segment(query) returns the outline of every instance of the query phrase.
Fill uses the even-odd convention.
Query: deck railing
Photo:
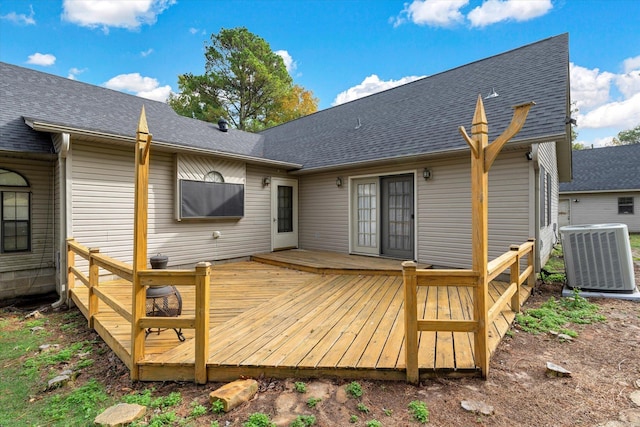
[[[469,332],[475,334],[474,351],[476,358],[476,367],[480,369],[484,378],[488,373],[489,357],[479,359],[478,355],[488,355],[488,327],[508,304],[515,313],[520,311],[520,286],[526,281],[532,287],[534,283],[534,239],[529,239],[525,244],[511,246],[509,251],[489,262],[487,266],[487,278],[482,278],[480,274],[472,270],[418,269],[414,261],[403,262],[403,273],[405,304],[405,360],[407,381],[411,383],[419,383],[418,346],[418,339],[420,331],[441,332]],[[474,319],[419,319],[417,308],[417,286],[449,286],[474,288]],[[510,284],[493,305],[489,306],[486,302],[489,300],[487,284],[499,276],[509,268]],[[521,258],[527,258],[527,267],[520,273]],[[485,301],[485,306],[479,307],[477,301]]]
[[[68,299],[73,292],[76,279],[88,288],[88,317],[89,327],[94,328],[96,315],[100,312],[100,302],[103,302],[131,324],[131,348],[130,359],[127,364],[131,370],[133,379],[137,379],[139,364],[144,360],[145,350],[144,334],[148,328],[158,328],[195,329],[195,367],[194,376],[195,382],[202,384],[207,383],[207,373],[206,364],[208,359],[210,314],[209,310],[210,292],[210,263],[206,262],[197,263],[195,270],[142,270],[137,273],[141,285],[147,287],[164,286],[168,283],[177,286],[195,286],[195,315],[174,317],[147,317],[144,302],[136,307],[126,307],[111,295],[99,288],[100,279],[99,269],[102,268],[126,280],[133,282],[133,270],[132,266],[100,253],[98,249],[84,247],[71,238],[67,239]],[[76,255],[89,261],[88,277],[75,265]]]

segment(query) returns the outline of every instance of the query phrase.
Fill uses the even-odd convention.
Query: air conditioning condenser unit
[[[635,284],[633,262],[627,226],[623,224],[596,224],[594,225],[580,225],[566,226],[560,228],[568,286],[586,291],[621,293],[637,293]]]

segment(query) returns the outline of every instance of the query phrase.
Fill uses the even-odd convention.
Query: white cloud
[[[464,21],[464,16],[459,10],[468,4],[468,0],[413,0],[410,4],[406,4],[398,17],[393,20],[395,26],[402,24],[408,20],[419,25],[426,25],[440,27],[448,27]]]
[[[373,74],[364,79],[361,83],[346,90],[338,94],[332,104],[334,106],[373,94],[385,90],[411,82],[419,79],[425,76],[410,76],[404,77],[398,80],[381,81],[377,75]]]
[[[147,57],[148,56],[154,52],[154,49],[152,48],[149,49],[141,52],[141,56],[143,57]]]
[[[33,55],[29,55],[28,58],[27,63],[36,65],[45,66],[50,66],[54,64],[56,60],[55,56],[51,54],[34,53]]]
[[[580,110],[603,104],[609,100],[611,82],[615,79],[615,74],[608,72],[602,72],[597,68],[593,69],[589,69],[570,63],[571,98]]]
[[[69,73],[67,79],[76,80],[76,76],[79,74],[83,73],[88,70],[86,68],[82,69],[76,68],[74,67],[69,70]]]
[[[159,14],[175,3],[175,0],[138,0],[116,1],[90,0],[64,0],[62,19],[86,27],[93,28],[102,27],[104,32],[108,33],[110,27],[123,28],[131,30],[137,29],[143,24],[154,24]]]
[[[617,128],[623,130],[632,128],[640,124],[640,91],[631,97],[622,101],[615,101],[604,104],[584,114],[580,113],[577,118],[579,128],[604,128],[608,127]]]
[[[35,13],[32,6],[30,5],[30,15],[20,14],[15,13],[17,12],[11,12],[5,15],[0,16],[0,19],[5,20],[21,25],[35,25],[36,23],[35,18],[34,20]]]
[[[276,54],[282,57],[285,66],[288,72],[291,73],[297,68],[297,64],[286,50],[279,50],[274,52]]]
[[[635,57],[625,59],[623,62],[624,72],[628,73],[632,71],[636,71],[640,70],[640,55]]]
[[[525,21],[539,17],[545,14],[553,8],[551,0],[488,0],[472,10],[467,16],[473,27],[482,27],[504,21],[508,20]]]
[[[169,85],[163,86],[159,86],[157,79],[149,77],[143,77],[138,73],[132,73],[128,74],[122,74],[112,78],[103,85],[110,89],[132,93],[138,96],[149,99],[158,101],[165,102],[171,92],[171,88]]]

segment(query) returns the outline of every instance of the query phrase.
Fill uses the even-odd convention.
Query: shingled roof
[[[531,101],[536,101],[524,127],[512,142],[563,141],[570,151],[566,119],[569,109],[568,36],[564,34],[529,45],[313,114],[255,134],[231,129],[226,133],[219,131],[217,125],[179,116],[166,104],[0,62],[0,151],[18,151],[38,153],[52,152],[51,140],[44,132],[34,132],[25,124],[25,120],[37,129],[71,130],[127,138],[133,137],[141,107],[144,103],[149,126],[155,141],[166,145],[239,156],[257,160],[279,162],[292,169],[301,164],[303,171],[469,149],[456,129],[462,124],[469,130],[478,94],[485,96],[495,90],[499,96],[484,99],[491,140],[501,133],[511,120],[512,106]]]
[[[513,141],[531,140],[536,142],[564,140],[568,145],[569,86],[568,35],[562,34],[498,55],[418,80],[408,84],[331,108],[261,132],[265,137],[265,153],[267,157],[303,164],[305,169],[310,169],[362,163],[371,161],[469,149],[456,128],[463,124],[469,133],[478,95],[487,96],[494,90],[499,96],[483,100],[489,125],[490,142],[508,126],[513,113],[512,106],[535,100],[524,127]]]
[[[616,146],[573,151],[573,166],[574,178],[572,182],[560,184],[560,193],[583,192],[590,192],[624,190],[640,191],[640,144],[633,144],[629,145]]]
[[[39,153],[52,152],[50,138],[44,133],[34,132],[25,124],[25,120],[65,129],[128,138],[134,137],[141,108],[144,104],[148,122],[154,141],[182,147],[259,158],[263,157],[262,136],[233,129],[221,133],[217,125],[180,116],[166,103],[154,101],[108,89],[0,62],[0,150]]]

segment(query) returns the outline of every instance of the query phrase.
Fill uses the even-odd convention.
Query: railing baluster
[[[99,284],[99,267],[96,263],[95,256],[100,253],[98,248],[90,248],[89,271],[89,279],[88,302],[89,306],[88,313],[88,326],[92,329],[94,329],[94,317],[99,311],[99,299],[94,290]]]
[[[406,261],[402,263],[404,283],[404,295],[405,299],[404,303],[405,337],[405,361],[407,382],[414,384],[419,383],[418,346],[417,309],[417,288],[416,263],[412,261]]]

